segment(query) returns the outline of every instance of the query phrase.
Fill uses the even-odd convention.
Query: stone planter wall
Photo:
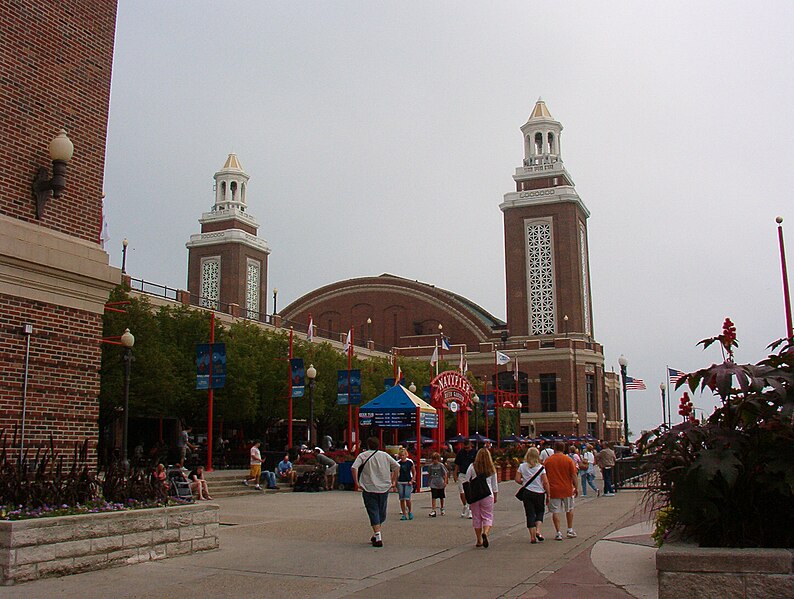
[[[789,549],[721,548],[705,548],[692,544],[680,542],[665,543],[656,553],[659,588],[659,599],[678,599],[682,597],[696,597],[704,599],[747,598],[769,599],[773,597],[794,597],[794,550]]]
[[[201,504],[105,513],[43,518],[17,521],[0,521],[0,582],[6,585],[44,577],[69,574],[182,555],[218,547],[218,505]]]

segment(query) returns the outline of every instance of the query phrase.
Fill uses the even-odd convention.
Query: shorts
[[[398,482],[397,486],[398,494],[400,500],[410,500],[413,487],[413,482]]]
[[[388,492],[384,493],[377,493],[362,491],[363,502],[369,518],[370,525],[374,526],[382,524],[386,520],[387,512]]]
[[[258,483],[260,478],[261,472],[261,464],[250,465],[249,478],[254,479]]]
[[[549,511],[552,513],[565,513],[573,511],[574,507],[574,497],[567,497],[565,498],[551,498],[549,501]]]
[[[325,475],[328,476],[334,476],[337,474],[338,464],[334,464],[333,466],[329,466],[325,471]]]
[[[434,499],[445,499],[445,489],[443,488],[435,489],[437,488],[431,488],[431,498]]]
[[[464,495],[463,482],[464,484],[464,476],[459,474],[457,482],[458,490],[461,495]]]

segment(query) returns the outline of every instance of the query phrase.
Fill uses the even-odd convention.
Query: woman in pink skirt
[[[488,536],[493,524],[493,511],[497,498],[498,487],[496,471],[490,453],[487,449],[483,448],[478,451],[474,462],[469,467],[465,475],[465,480],[470,480],[481,474],[486,476],[487,483],[491,491],[491,495],[471,505],[472,522],[477,541],[476,547],[489,548]]]

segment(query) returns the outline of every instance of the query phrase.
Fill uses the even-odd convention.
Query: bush
[[[645,500],[649,509],[658,510],[656,538],[660,545],[673,531],[697,542],[702,546],[723,547],[794,547],[794,470],[792,466],[794,439],[794,338],[769,345],[772,352],[779,350],[757,364],[735,364],[733,350],[737,345],[734,324],[726,318],[722,335],[700,341],[704,349],[716,342],[722,347],[724,361],[688,375],[680,380],[676,388],[687,385],[690,391],[710,389],[722,403],[703,423],[694,418],[687,393],[682,398],[679,413],[685,421],[670,428],[662,426],[644,434],[639,442],[640,451],[647,456],[649,487]]]

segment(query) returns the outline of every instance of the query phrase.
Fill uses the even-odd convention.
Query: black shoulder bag
[[[492,494],[487,482],[488,477],[484,474],[479,474],[470,480],[463,483],[464,494],[468,505],[471,505],[491,495]]]
[[[519,489],[515,496],[518,500],[523,502],[528,493],[527,488],[543,471],[545,467],[541,466],[541,468]]]

